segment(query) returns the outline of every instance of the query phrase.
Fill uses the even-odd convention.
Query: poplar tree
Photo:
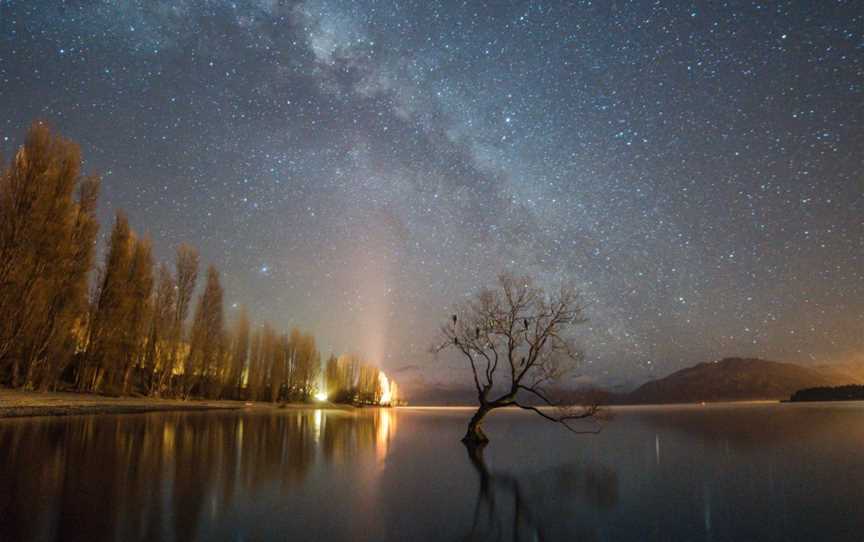
[[[291,346],[292,359],[289,391],[290,390],[291,398],[297,400],[305,400],[315,394],[320,373],[320,356],[314,336],[308,333],[302,333],[298,331],[295,335],[292,331]]]
[[[263,329],[259,327],[251,334],[248,366],[247,387],[248,399],[253,401],[260,400],[264,385],[264,369],[262,355],[262,345]]]
[[[376,403],[379,386],[379,369],[373,365],[365,364],[360,365],[357,388],[357,400],[362,403]]]
[[[224,331],[223,294],[218,272],[211,264],[208,268],[205,289],[200,296],[194,319],[189,353],[191,372],[184,375],[186,388],[184,395],[188,396],[196,384],[202,393],[212,397],[218,396],[220,391],[219,366],[222,356]]]
[[[133,368],[140,365],[144,349],[147,333],[146,325],[149,320],[152,309],[151,298],[153,287],[153,272],[152,243],[149,238],[135,240],[133,247],[129,273],[125,291],[128,310],[125,320],[119,323],[122,328],[122,368],[116,375],[120,386],[123,394],[129,394],[131,390]]]
[[[234,324],[231,340],[230,368],[227,385],[231,387],[231,393],[235,398],[239,398],[245,371],[248,379],[247,363],[249,351],[250,339],[250,324],[247,312],[245,307],[241,307],[238,317]]]
[[[143,362],[143,368],[146,375],[145,390],[148,395],[158,395],[163,392],[163,388],[173,369],[169,353],[171,329],[175,318],[174,313],[176,309],[176,282],[168,267],[164,263],[159,266],[158,273],[158,280],[153,301],[153,309],[149,325],[149,330],[146,350]]]
[[[172,367],[177,366],[181,368],[185,380],[190,373],[188,350],[183,343],[185,322],[188,316],[191,299],[195,289],[198,274],[199,258],[197,250],[187,244],[181,244],[177,249],[175,262],[176,270],[176,292],[174,316],[170,334],[170,354],[169,363]],[[183,394],[184,389],[174,391]]]
[[[0,379],[7,372],[10,385],[19,386],[25,373],[28,387],[52,387],[74,351],[76,331],[85,318],[87,273],[92,264],[93,244],[98,227],[95,215],[99,184],[98,178],[83,178],[80,172],[80,151],[74,143],[53,134],[44,123],[34,123],[29,129],[24,145],[19,149],[11,163],[0,172]]]
[[[117,211],[114,226],[108,242],[108,249],[105,262],[99,273],[99,278],[92,303],[84,370],[78,383],[82,389],[93,390],[101,389],[104,377],[113,377],[122,361],[126,331],[122,324],[129,314],[131,307],[127,289],[129,275],[132,265],[132,257],[133,235],[126,216],[122,211]]]
[[[272,402],[277,402],[280,392],[286,374],[284,359],[280,359],[278,351],[279,338],[273,328],[269,325],[265,324],[262,331],[261,344],[261,361],[262,365],[263,387],[267,394],[268,399]]]
[[[359,370],[359,359],[355,356],[347,354],[343,354],[337,358],[333,356],[328,360],[325,370],[325,384],[327,388],[328,397],[331,401],[341,403],[349,403],[353,401],[356,390],[356,381]]]

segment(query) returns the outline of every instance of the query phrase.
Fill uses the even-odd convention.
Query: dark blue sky
[[[864,360],[864,6],[857,2],[347,2],[217,1],[63,2],[0,0],[0,146],[8,157],[33,119],[44,119],[81,144],[88,171],[103,174],[103,234],[116,207],[127,210],[137,230],[150,233],[165,260],[181,240],[194,244],[223,271],[229,306],[245,303],[255,320],[312,330],[326,352],[354,350],[391,369],[418,365],[429,380],[444,379],[452,364],[425,353],[450,306],[506,270],[535,275],[542,284],[573,279],[585,293],[590,321],[581,331],[593,378],[636,380],[718,357],[737,354],[816,363]]]

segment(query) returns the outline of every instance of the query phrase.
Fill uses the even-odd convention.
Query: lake
[[[861,540],[864,536],[864,403],[758,404],[617,408],[599,435],[574,435],[525,411],[493,412],[485,428],[493,442],[473,462],[459,441],[471,411],[463,409],[364,409],[353,412],[305,410],[164,413],[0,420],[0,540],[208,540],[376,540],[765,540]]]

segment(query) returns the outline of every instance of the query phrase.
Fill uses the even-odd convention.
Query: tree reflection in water
[[[192,540],[200,536],[199,523],[204,516],[214,520],[229,513],[236,501],[254,495],[264,487],[275,487],[283,497],[303,481],[316,460],[338,465],[367,452],[373,460],[385,458],[396,429],[395,418],[386,408],[351,412],[300,410],[266,414],[252,412],[228,414],[185,413],[51,419],[6,420],[0,426],[0,540],[28,540],[79,539],[89,541],[155,539]]]
[[[387,491],[398,490],[407,471],[383,471],[391,462],[392,444],[397,428],[397,415],[388,409],[365,409],[352,412],[303,410],[288,410],[275,413],[169,413],[53,419],[5,420],[0,425],[0,540],[187,540],[233,539],[232,527],[255,538],[281,536],[286,533],[268,528],[286,515],[309,516],[310,525],[328,521],[328,510],[350,510],[353,515],[337,528],[326,530],[334,538],[345,539],[360,533],[387,534],[394,519],[376,498],[382,476],[390,480]],[[608,510],[618,505],[617,475],[607,468],[573,465],[546,469],[527,474],[488,469],[480,449],[468,455],[480,485],[472,518],[465,517],[468,540],[530,540],[588,538],[578,524],[585,511]],[[344,491],[342,504],[324,506],[311,495],[327,495],[327,491]],[[406,506],[408,514],[423,513],[424,505],[415,502]],[[462,494],[452,493],[452,503],[461,502]],[[409,485],[428,478],[422,476],[408,481]],[[320,471],[328,470],[323,487]],[[423,433],[414,426],[415,438]],[[463,494],[470,502],[473,493]]]
[[[585,504],[597,509],[613,509],[618,502],[618,482],[616,472],[606,467],[583,467],[569,465],[543,471],[530,476],[519,476],[505,472],[492,472],[487,466],[483,454],[484,446],[465,445],[469,460],[478,475],[479,489],[474,510],[471,530],[463,539],[472,541],[507,540],[555,540],[563,538],[584,540],[594,538],[590,532],[580,533],[566,522],[565,516],[573,516],[568,508]],[[556,502],[560,507],[549,505]]]

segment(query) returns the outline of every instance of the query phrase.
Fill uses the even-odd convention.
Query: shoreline
[[[4,388],[0,388],[0,419],[49,416],[47,417],[107,414],[130,414],[156,412],[196,412],[218,410],[270,411],[302,409],[352,411],[368,407],[337,404],[328,402],[316,403],[281,403],[195,399],[186,400],[145,397],[113,397],[95,394],[72,392],[41,392]],[[730,406],[820,402],[816,401],[762,400],[721,401],[700,403],[618,404],[604,405],[604,409],[615,411],[676,407],[691,408],[703,408],[707,406]],[[431,410],[475,410],[477,405],[434,405],[412,404],[396,408]]]
[[[624,403],[602,404],[600,408],[606,410],[643,409],[642,408],[648,409],[672,407],[697,407],[701,408],[709,406],[729,406],[752,405],[763,405],[784,403],[784,400],[772,399],[745,399],[743,400],[737,400],[702,402],[658,403]],[[438,409],[469,409],[473,410],[477,409],[478,405],[439,405],[411,404],[400,408],[433,410]],[[512,405],[495,409],[497,410],[504,410],[521,411],[518,407]],[[533,405],[543,409],[554,409],[555,407],[551,405]]]
[[[172,411],[181,412],[220,410],[262,410],[312,409],[348,410],[352,408],[330,403],[312,404],[291,403],[281,404],[227,400],[187,400],[140,397],[111,397],[93,394],[69,392],[39,392],[0,388],[0,419],[48,416],[52,417],[63,416],[108,414],[129,414]]]

